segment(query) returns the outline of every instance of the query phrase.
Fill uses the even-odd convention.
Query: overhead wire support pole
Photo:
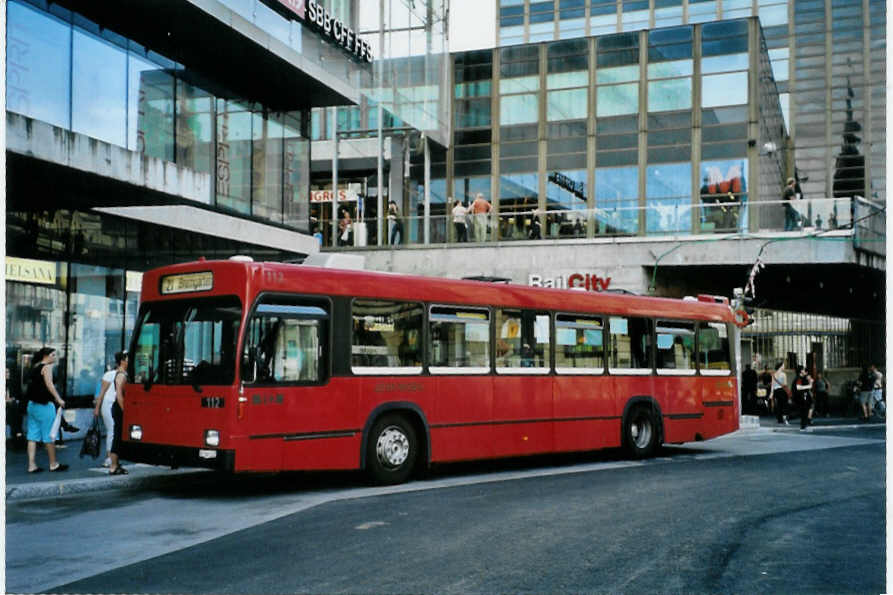
[[[339,233],[338,208],[338,155],[339,151],[338,136],[338,123],[337,119],[338,113],[338,108],[336,105],[333,109],[333,146],[332,169],[332,228],[333,232],[332,243],[333,248],[338,246]]]
[[[383,132],[383,109],[382,105],[383,95],[379,88],[377,95],[377,197],[376,206],[377,204],[377,219],[376,223],[377,229],[376,237],[378,247],[383,245],[384,235],[386,228],[384,223],[385,219],[383,196],[383,191],[384,187],[382,179],[383,175],[383,153],[384,149]],[[384,45],[384,0],[379,0],[379,54],[383,51]],[[379,81],[383,78],[379,75],[378,79]]]

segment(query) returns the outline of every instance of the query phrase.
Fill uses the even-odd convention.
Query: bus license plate
[[[201,397],[201,408],[223,408],[225,404],[224,397],[214,396],[209,397]]]
[[[199,458],[206,459],[215,459],[217,455],[217,451],[208,449],[200,449],[198,453]]]

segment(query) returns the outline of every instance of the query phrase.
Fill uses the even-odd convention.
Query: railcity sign
[[[528,285],[534,287],[538,287],[568,289],[579,288],[594,291],[600,291],[607,290],[611,281],[611,277],[601,277],[597,275],[588,273],[575,273],[568,275],[559,275],[552,277],[547,277],[537,274],[528,274]]]
[[[371,63],[373,59],[371,47],[368,43],[359,38],[358,34],[341,20],[334,17],[317,0],[278,0],[280,5],[316,30],[324,37],[336,43],[359,60]]]

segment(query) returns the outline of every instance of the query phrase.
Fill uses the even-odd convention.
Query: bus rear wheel
[[[646,458],[654,455],[659,445],[659,428],[652,412],[649,408],[640,405],[631,409],[624,426],[624,438],[627,451],[634,458]]]
[[[395,484],[405,482],[410,476],[414,468],[419,447],[414,427],[404,416],[393,414],[380,417],[373,426],[368,438],[366,464],[367,472],[374,483],[381,485]]]

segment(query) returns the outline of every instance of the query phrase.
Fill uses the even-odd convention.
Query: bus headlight
[[[219,446],[219,432],[216,430],[211,429],[205,430],[204,437],[204,441],[207,446],[215,447]]]
[[[130,436],[131,440],[138,441],[142,441],[142,427],[139,425],[130,425]]]

